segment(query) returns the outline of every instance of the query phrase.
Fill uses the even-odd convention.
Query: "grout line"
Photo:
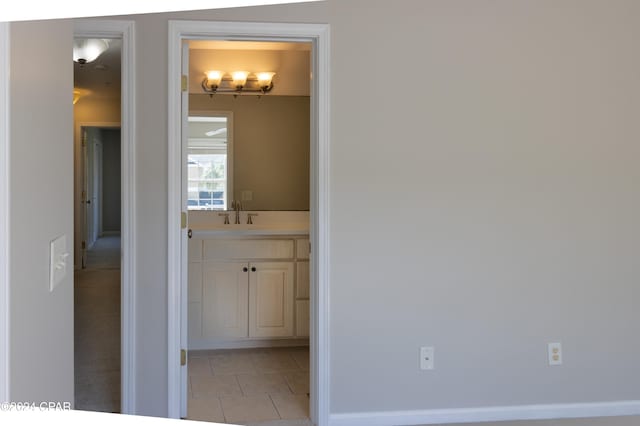
[[[271,395],[272,394],[268,394],[270,401],[271,399],[272,404],[274,407],[276,411],[276,412],[281,420],[283,419],[281,414],[280,413],[277,406],[273,400],[273,399]]]
[[[216,375],[210,358],[208,356],[206,359],[209,367],[209,373],[211,376],[215,376]]]
[[[239,380],[238,374],[234,374],[233,376],[235,377],[237,383],[243,397],[244,396],[249,396],[247,395],[246,395],[244,389],[241,384]]]

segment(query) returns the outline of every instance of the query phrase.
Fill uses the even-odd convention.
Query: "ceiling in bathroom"
[[[242,70],[251,72],[270,71],[276,73],[273,80],[274,87],[268,96],[280,95],[289,96],[310,96],[311,62],[310,57],[311,43],[289,42],[233,41],[213,40],[191,40],[189,44],[189,92],[193,94],[205,94],[201,86],[206,71],[217,70],[228,72]]]

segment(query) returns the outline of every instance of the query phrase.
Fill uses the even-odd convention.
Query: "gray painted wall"
[[[10,396],[13,401],[30,402],[52,401],[73,402],[73,257],[68,258],[68,275],[53,292],[49,292],[49,241],[66,234],[69,253],[73,251],[73,199],[72,62],[70,58],[70,41],[72,37],[72,28],[69,21],[51,21],[44,23],[12,23],[10,29],[11,42],[10,129],[10,223],[12,231],[10,237],[10,295],[11,299],[10,336]],[[34,66],[34,57],[46,64],[47,72],[43,73],[41,67]]]
[[[639,154],[640,62],[635,41],[640,37],[640,3],[632,0],[407,0],[395,2],[376,0],[330,0],[324,3],[202,12],[137,16],[137,158],[138,232],[137,323],[137,401],[139,414],[166,415],[166,269],[157,267],[166,257],[167,126],[157,124],[166,117],[167,21],[171,18],[331,23],[331,353],[331,409],[333,413],[640,399],[638,324],[640,225]],[[13,259],[24,267],[46,244],[12,240]],[[418,346],[428,344],[436,347],[436,371],[418,371]],[[564,366],[546,367],[546,342],[563,342]],[[63,158],[56,166],[72,169]],[[37,226],[53,227],[55,218]],[[28,282],[41,285],[44,275]]]
[[[102,233],[119,233],[121,229],[121,140],[120,129],[100,129],[103,146],[103,165],[102,170],[103,174],[102,183]]]
[[[637,330],[638,271],[640,197],[638,160],[640,131],[637,125],[640,61],[634,41],[640,36],[640,4],[630,0],[432,1],[330,0],[325,3],[137,16],[139,121],[138,162],[139,207],[138,288],[139,327],[138,402],[141,413],[165,415],[165,375],[166,319],[166,270],[152,266],[165,256],[166,190],[166,128],[156,123],[166,112],[167,19],[193,19],[304,22],[328,22],[331,26],[331,355],[331,410],[335,413],[370,411],[640,399]],[[546,367],[546,342],[560,340],[564,346],[565,365],[559,368]],[[433,372],[418,371],[418,347],[435,345],[437,365]]]

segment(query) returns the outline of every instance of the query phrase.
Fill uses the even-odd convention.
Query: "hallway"
[[[98,240],[87,254],[87,265],[90,269],[75,270],[74,295],[75,357],[75,409],[89,411],[120,412],[120,383],[121,361],[120,344],[121,340],[120,323],[120,237],[106,237]]]

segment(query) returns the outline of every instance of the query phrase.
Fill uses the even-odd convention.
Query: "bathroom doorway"
[[[170,21],[169,135],[169,223],[179,223],[182,215],[184,227],[181,231],[170,226],[168,248],[170,306],[169,310],[169,417],[187,416],[188,385],[186,365],[180,367],[180,352],[171,348],[189,348],[188,337],[187,315],[191,316],[193,309],[187,309],[189,298],[187,287],[188,255],[194,250],[187,250],[187,191],[182,189],[182,176],[186,176],[186,138],[182,138],[189,111],[189,85],[196,84],[207,87],[201,75],[195,81],[191,78],[182,78],[184,93],[174,77],[188,74],[188,49],[183,42],[188,40],[209,41],[235,40],[249,42],[285,42],[311,43],[311,72],[304,77],[308,83],[309,75],[313,75],[308,116],[310,120],[309,130],[310,140],[307,146],[310,166],[308,171],[309,183],[308,238],[306,244],[288,243],[284,244],[313,250],[314,255],[309,258],[309,278],[312,283],[309,298],[309,373],[309,415],[315,423],[325,423],[327,418],[327,378],[323,373],[327,367],[326,261],[328,237],[326,232],[328,183],[326,179],[328,175],[328,112],[323,106],[328,105],[327,64],[328,55],[327,26],[311,24],[259,24],[237,23]],[[257,200],[259,194],[251,188],[241,188],[234,177],[235,191],[241,202]],[[271,276],[288,276],[278,263],[278,272]],[[250,271],[261,271],[249,262],[246,269]],[[289,327],[281,327],[284,338],[288,336]],[[252,366],[256,366],[256,356],[249,354],[247,359],[253,359]],[[286,348],[265,348],[270,351],[291,350]],[[227,99],[242,99],[245,95],[231,96]],[[203,243],[204,252],[209,254],[209,248]],[[282,285],[276,284],[271,289],[282,289]],[[269,94],[263,94],[260,99],[269,99]],[[189,358],[183,350],[183,361]],[[288,354],[283,358],[290,359],[294,355]],[[208,363],[211,369],[213,361],[209,358]],[[262,332],[259,326],[254,332]],[[210,93],[214,98],[219,93]],[[235,145],[239,143],[236,134]]]
[[[253,257],[247,254],[231,255],[228,249],[237,243],[247,243],[246,235],[260,236],[252,250],[263,244],[308,245],[310,158],[310,95],[311,43],[210,40],[187,40],[189,63],[186,175],[187,206],[190,229],[188,276],[188,387],[187,419],[232,424],[278,420],[309,421],[309,259],[295,251],[271,258],[269,264],[260,259],[265,253]],[[219,255],[201,255],[212,243],[221,246]],[[240,90],[235,69],[248,69]],[[269,234],[271,221],[277,221],[279,228],[276,234]],[[216,229],[225,233],[223,240],[208,231]],[[270,80],[256,83],[263,71]],[[210,74],[218,74],[219,81],[209,80]],[[282,232],[286,228],[298,230],[288,235]]]

